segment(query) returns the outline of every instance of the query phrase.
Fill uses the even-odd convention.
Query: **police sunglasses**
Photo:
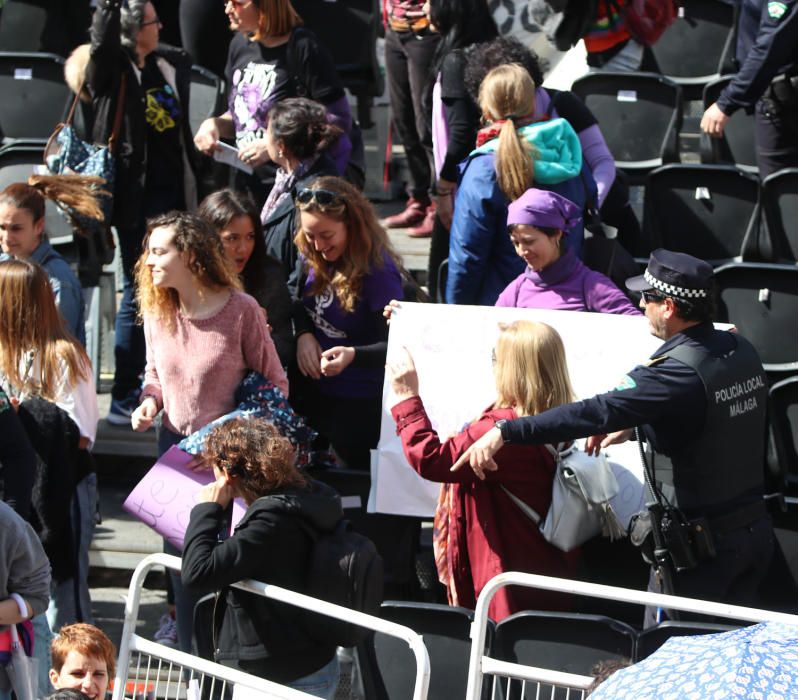
[[[645,303],[657,303],[663,301],[666,297],[654,292],[648,291],[642,291],[641,295]]]
[[[340,194],[324,189],[316,189],[304,188],[299,190],[296,196],[296,200],[299,205],[307,205],[314,201],[319,205],[323,207],[342,205],[344,202]]]

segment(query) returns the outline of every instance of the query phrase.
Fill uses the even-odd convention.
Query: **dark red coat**
[[[507,571],[519,571],[571,578],[576,574],[579,555],[577,550],[565,553],[546,542],[530,519],[524,514],[501,487],[505,487],[544,517],[549,508],[555,467],[553,458],[544,446],[506,444],[494,457],[499,471],[488,472],[485,481],[480,481],[468,466],[451,473],[450,468],[457,458],[500,419],[514,419],[519,417],[513,409],[490,409],[459,434],[442,443],[434,430],[419,396],[402,401],[391,409],[409,463],[417,473],[428,480],[455,484],[452,510],[449,523],[452,545],[449,552],[453,565],[454,583],[461,606],[473,608],[484,585],[497,574]],[[567,609],[571,607],[570,598],[531,588],[505,587],[496,594],[490,606],[490,615],[496,622],[515,612],[528,609]]]

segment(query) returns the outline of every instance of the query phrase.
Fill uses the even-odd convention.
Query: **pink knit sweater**
[[[171,333],[154,318],[144,318],[147,357],[143,394],[155,397],[159,407],[164,409],[164,427],[185,436],[234,409],[234,393],[248,370],[256,370],[272,381],[287,395],[288,381],[281,365],[262,310],[253,298],[241,292],[233,292],[224,307],[212,317],[200,320],[189,319],[177,311],[175,330]]]

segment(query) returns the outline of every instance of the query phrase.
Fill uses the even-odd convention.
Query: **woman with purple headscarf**
[[[532,188],[509,205],[507,223],[510,238],[516,252],[527,264],[526,270],[508,285],[498,298],[495,306],[601,312],[629,315],[640,315],[639,311],[619,288],[607,277],[586,267],[570,249],[563,250],[562,239],[581,218],[581,209],[570,200],[554,192]]]

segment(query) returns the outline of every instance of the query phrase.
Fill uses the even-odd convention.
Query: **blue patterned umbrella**
[[[789,700],[798,698],[798,626],[768,622],[724,633],[671,638],[658,650],[641,662],[616,672],[591,695],[591,700],[715,700],[738,698],[762,700]]]

